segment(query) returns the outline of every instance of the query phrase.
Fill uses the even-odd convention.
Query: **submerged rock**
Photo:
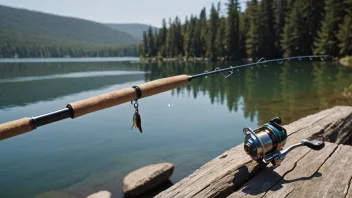
[[[108,191],[99,191],[99,192],[92,194],[86,197],[87,198],[111,198],[111,193]]]
[[[143,167],[132,172],[125,176],[123,180],[123,192],[124,192],[126,196],[137,196],[142,194],[157,187],[167,181],[172,174],[173,173],[174,165],[170,163],[161,163],[159,164],[153,164]]]

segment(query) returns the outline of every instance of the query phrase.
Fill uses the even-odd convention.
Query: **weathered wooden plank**
[[[352,172],[352,147],[347,145],[339,145],[338,147],[332,154],[316,172],[310,176],[312,178],[308,180],[300,180],[297,182],[287,184],[283,184],[285,188],[290,190],[292,192],[288,195],[286,190],[280,189],[276,191],[272,191],[272,189],[278,188],[281,182],[272,188],[267,195],[270,197],[282,196],[283,194],[288,197],[314,197],[318,198],[323,197],[338,197],[345,198],[351,186]],[[304,166],[302,161],[302,167],[298,166],[289,174],[284,177],[284,180],[291,179],[295,179],[299,178],[299,172],[307,173],[307,167]],[[281,191],[286,191],[286,193],[281,193]]]
[[[186,178],[177,183],[170,188],[155,197],[192,197],[196,196],[201,197],[201,194],[206,194],[206,196],[211,196],[220,195],[226,191],[230,191],[225,194],[230,194],[233,187],[238,187],[242,185],[247,181],[246,177],[250,177],[250,174],[257,172],[261,168],[266,165],[262,163],[258,164],[257,162],[251,160],[251,158],[243,151],[243,147],[234,147],[234,148],[224,153],[220,156],[212,160],[202,167]]]
[[[346,196],[346,198],[351,198],[352,196],[352,177],[349,183],[349,187],[348,192]]]
[[[228,196],[232,198],[239,197],[261,197],[265,196],[276,197],[284,197],[288,194],[292,192],[292,189],[302,187],[302,183],[303,181],[311,179],[317,171],[322,165],[329,156],[334,152],[337,147],[337,144],[327,143],[325,148],[320,151],[315,151],[309,150],[304,156],[300,158],[296,157],[297,158],[291,157],[290,159],[286,159],[282,165],[273,170],[273,168],[269,167],[265,169],[248,182],[239,190]],[[275,194],[273,193],[269,194],[272,190]],[[319,177],[319,174],[315,175]],[[296,155],[292,153],[293,156]]]
[[[192,174],[156,196],[157,197],[222,197],[230,195],[234,191],[242,186],[246,182],[252,178],[265,166],[261,163],[259,164],[251,159],[243,150],[243,144],[240,145],[229,150],[206,164]],[[307,138],[325,131],[325,129],[337,122],[344,123],[348,120],[351,120],[352,107],[343,107],[339,106],[326,110],[320,112],[316,114],[308,116],[290,124],[283,126],[287,129],[289,136],[287,146],[298,142],[302,139]],[[290,170],[294,164],[288,165],[291,160],[296,161],[305,155],[310,151],[306,148],[299,148],[299,149],[292,151],[284,162],[288,164],[279,169],[283,169]],[[331,127],[331,133],[333,134],[342,128],[340,127]]]

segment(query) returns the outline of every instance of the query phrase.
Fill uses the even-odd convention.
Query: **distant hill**
[[[132,23],[130,24],[105,24],[108,26],[114,29],[125,32],[140,40],[142,40],[143,36],[143,31],[146,31],[149,27],[149,25],[144,24]],[[153,27],[154,29],[158,29],[159,28]]]
[[[139,40],[125,32],[110,28],[103,24],[81,19],[60,16],[22,9],[13,8],[0,5],[0,53],[0,57],[13,57],[14,53],[24,57],[38,57],[59,56],[67,54],[77,56],[87,56],[87,51],[98,51],[104,48],[113,48],[125,46],[133,44],[137,44]],[[68,51],[63,54],[53,55],[53,51]],[[28,49],[31,51],[35,50],[41,52],[29,54]],[[104,52],[105,55],[109,55],[109,52]],[[49,53],[44,53],[46,49]],[[77,51],[83,51],[78,53]]]

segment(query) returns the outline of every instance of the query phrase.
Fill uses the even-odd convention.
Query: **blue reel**
[[[266,124],[254,130],[245,127],[243,131],[246,136],[244,142],[244,149],[247,154],[251,156],[251,158],[258,161],[262,161],[266,163],[270,162],[275,166],[279,166],[285,157],[288,152],[297,147],[302,146],[307,146],[312,149],[317,150],[324,148],[324,142],[315,140],[310,141],[306,140],[302,140],[299,144],[295,144],[288,148],[283,150],[284,145],[285,146],[287,138],[287,133],[285,129],[281,125],[281,117],[276,117],[271,120]]]

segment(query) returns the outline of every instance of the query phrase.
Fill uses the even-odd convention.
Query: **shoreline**
[[[234,61],[240,61],[246,63],[253,63],[253,59],[251,58],[231,59],[227,59],[224,57],[220,57],[214,60],[211,59],[206,57],[189,57],[191,58],[183,57],[164,58],[162,57],[154,57],[148,58],[140,57],[140,61],[146,63],[151,63],[170,62],[215,62]],[[326,60],[333,61],[337,61],[341,64],[345,66],[351,66],[352,64],[352,57],[350,56],[340,57],[342,58],[337,57],[333,57],[329,56]],[[349,61],[349,63],[346,62]],[[281,57],[284,58],[286,57]]]
[[[251,62],[252,62],[252,59],[243,58],[241,59],[227,59],[224,57],[220,57],[214,60],[211,59],[206,57],[189,57],[191,58],[183,57],[171,57],[173,58],[156,57],[146,58],[140,57],[140,61],[143,62],[149,63],[166,62],[213,62],[234,61]]]

